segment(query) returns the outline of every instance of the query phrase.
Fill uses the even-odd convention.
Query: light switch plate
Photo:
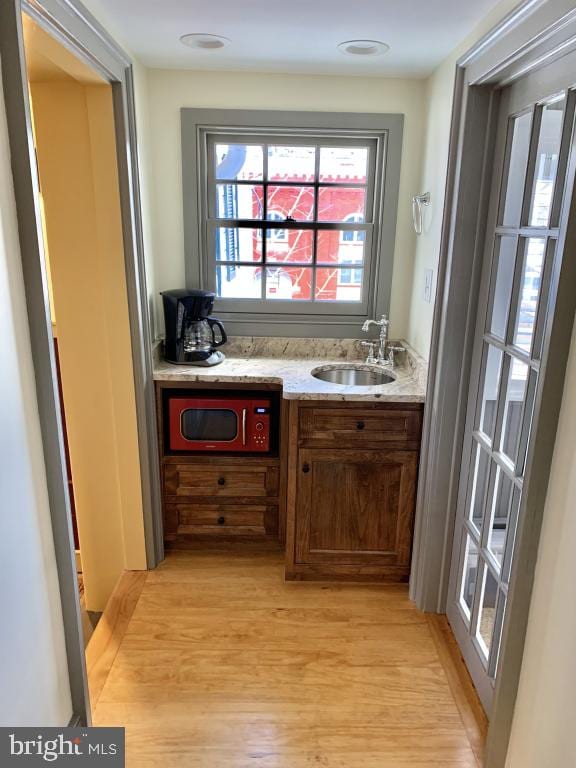
[[[424,302],[431,303],[432,299],[433,283],[434,271],[431,269],[424,269]]]

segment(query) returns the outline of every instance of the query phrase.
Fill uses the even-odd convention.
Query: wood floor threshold
[[[433,638],[453,696],[459,711],[473,752],[476,758],[479,768],[483,767],[486,738],[488,727],[488,720],[464,662],[446,616],[438,614],[426,614],[428,625]]]
[[[92,711],[95,709],[141,594],[148,574],[148,571],[125,571],[120,578],[92,635],[86,649],[86,660],[89,692]]]

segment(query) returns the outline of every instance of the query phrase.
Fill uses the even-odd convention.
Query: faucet
[[[403,347],[389,344],[388,339],[389,319],[384,313],[379,320],[367,319],[362,326],[362,332],[368,332],[372,325],[379,327],[378,352],[377,356],[374,356],[374,342],[362,342],[362,345],[368,347],[368,355],[366,361],[367,364],[377,364],[385,366],[395,367],[395,360],[394,356],[395,352],[405,351]]]

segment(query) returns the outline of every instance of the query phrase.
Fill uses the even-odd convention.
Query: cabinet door
[[[360,451],[312,449],[302,449],[299,453],[297,502],[296,507],[296,563],[319,563],[345,565],[372,565],[409,566],[415,501],[418,451]]]

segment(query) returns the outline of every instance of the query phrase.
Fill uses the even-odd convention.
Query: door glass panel
[[[480,646],[487,660],[490,650],[496,614],[496,606],[498,594],[498,584],[488,567],[484,565],[482,596],[478,620],[477,637]]]
[[[527,164],[530,143],[531,113],[526,113],[513,119],[511,128],[512,134],[505,188],[504,206],[502,220],[502,224],[510,226],[518,226],[520,221]]]
[[[529,370],[527,365],[511,357],[505,397],[500,449],[510,460],[514,465],[516,461],[522,425],[522,415]]]
[[[514,344],[530,354],[534,331],[543,269],[546,241],[542,238],[528,238],[525,242],[524,256],[520,288],[521,292],[515,325],[514,338]]]
[[[464,611],[469,618],[471,614],[476,586],[478,567],[478,548],[476,544],[468,534],[466,534],[466,544],[461,584],[460,603]]]
[[[185,439],[193,441],[233,441],[237,435],[237,416],[234,411],[227,409],[192,408],[183,411],[181,417],[181,433]]]
[[[491,333],[503,340],[505,339],[507,321],[513,282],[517,247],[517,238],[509,236],[500,237],[498,243],[497,268],[493,286],[493,298],[490,328]]]
[[[470,519],[478,530],[481,530],[483,516],[486,491],[488,480],[490,459],[488,454],[478,443],[476,446],[473,461],[473,477],[470,501],[470,508],[469,513]]]
[[[315,175],[315,160],[316,152],[315,147],[293,146],[268,146],[268,180],[273,181],[313,182]]]
[[[515,541],[518,517],[521,496],[521,492],[516,486],[513,489],[511,507],[509,515],[508,529],[501,575],[501,580],[503,584],[508,584],[510,577]]]
[[[543,107],[535,163],[534,180],[530,205],[529,222],[530,226],[547,226],[549,221],[560,149],[565,102],[563,98]]]
[[[498,666],[501,644],[503,623],[506,609],[506,595],[500,590],[497,604],[496,627],[493,634],[492,641],[490,667],[490,676],[495,680],[498,670]]]
[[[484,364],[483,381],[481,391],[481,408],[479,424],[479,429],[491,440],[493,436],[495,423],[498,394],[502,362],[502,352],[497,348],[491,345],[486,345],[484,353]]]
[[[503,560],[509,519],[510,505],[513,487],[513,483],[509,476],[498,466],[496,473],[491,504],[491,521],[488,539],[488,548],[491,553],[501,567]]]

